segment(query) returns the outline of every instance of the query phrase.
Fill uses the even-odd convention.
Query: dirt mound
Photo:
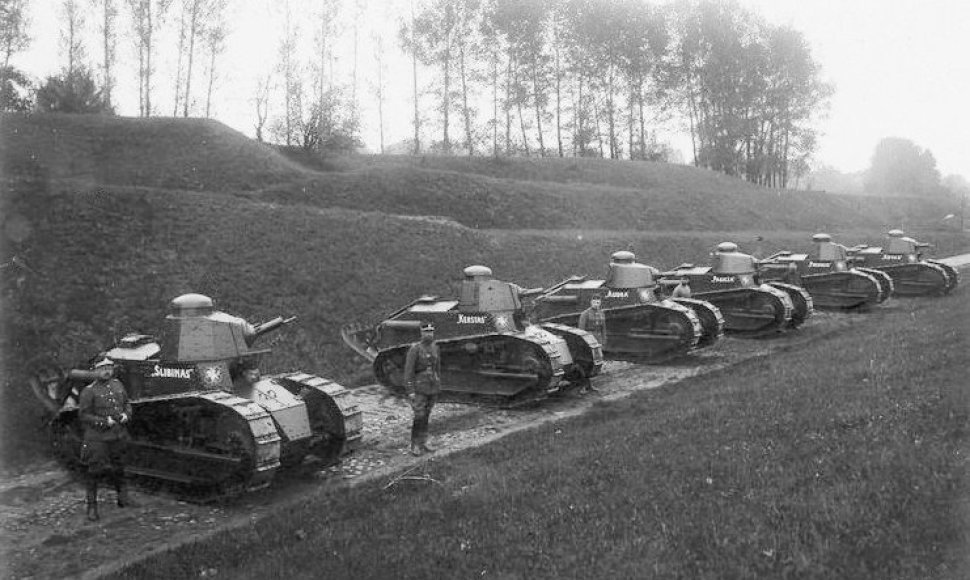
[[[215,191],[248,190],[301,177],[304,170],[278,153],[273,147],[258,143],[218,122],[204,119],[148,118],[130,118],[95,115],[73,115],[51,114],[25,116],[6,114],[0,120],[0,163],[7,175],[24,174],[51,179],[69,178],[90,183]]]

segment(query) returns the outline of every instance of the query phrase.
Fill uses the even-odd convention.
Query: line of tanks
[[[920,252],[925,246],[893,229],[887,248],[843,247],[824,234],[813,235],[814,250],[810,255],[782,251],[762,261],[740,251],[735,243],[721,243],[711,255],[711,266],[682,265],[665,272],[638,262],[633,252],[614,252],[606,280],[574,276],[546,288],[529,289],[495,279],[487,266],[467,267],[457,298],[420,297],[372,325],[348,324],[341,333],[346,345],[371,362],[377,382],[399,393],[404,387],[404,363],[408,346],[419,339],[421,324],[432,321],[442,356],[442,385],[446,399],[492,401],[507,407],[587,382],[601,371],[604,358],[659,362],[717,344],[725,332],[754,338],[786,332],[803,324],[818,308],[859,309],[883,303],[893,295],[947,294],[959,281],[954,268],[922,258]],[[29,384],[50,415],[50,438],[56,454],[70,464],[79,461],[82,432],[76,406],[80,392],[95,376],[91,365],[105,356],[113,360],[133,402],[131,472],[161,479],[214,486],[227,495],[265,487],[280,468],[300,464],[308,455],[331,463],[360,444],[363,417],[346,388],[326,379],[300,371],[263,376],[247,374],[269,350],[253,348],[255,340],[291,321],[278,318],[257,326],[217,310],[207,296],[189,294],[173,299],[159,338],[133,333],[91,359],[87,368],[64,370],[52,365],[37,369]],[[607,327],[605,345],[577,326],[580,315],[596,297],[601,300]]]

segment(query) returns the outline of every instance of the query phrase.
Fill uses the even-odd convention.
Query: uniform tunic
[[[126,425],[121,423],[122,415],[127,415],[130,419],[132,411],[124,386],[116,378],[107,381],[98,380],[90,384],[82,391],[78,406],[80,419],[85,428],[81,457],[82,462],[88,466],[88,470],[92,475],[123,470],[124,454],[125,448],[130,438]],[[114,421],[114,425],[109,425],[108,420],[110,416]]]
[[[591,333],[597,340],[605,351],[606,345],[606,319],[605,314],[602,309],[595,309],[591,307],[583,311],[580,316],[578,326],[581,329]]]

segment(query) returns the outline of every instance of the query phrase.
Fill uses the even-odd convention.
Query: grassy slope
[[[208,293],[226,310],[256,321],[280,314],[298,314],[300,323],[284,331],[267,366],[272,370],[303,369],[349,383],[369,379],[368,367],[340,343],[339,326],[353,320],[371,320],[425,292],[450,295],[463,267],[477,262],[490,265],[497,276],[531,286],[548,284],[575,273],[602,275],[610,252],[631,247],[647,262],[665,268],[685,261],[703,261],[710,246],[729,238],[760,252],[803,247],[812,229],[771,232],[763,242],[753,243],[755,232],[683,232],[605,231],[595,222],[580,231],[479,231],[452,223],[322,207],[319,199],[312,205],[268,202],[266,193],[240,193],[249,184],[272,184],[306,175],[284,158],[214,123],[165,119],[141,120],[62,116],[23,118],[3,116],[0,156],[4,169],[0,210],[6,235],[0,250],[0,263],[18,257],[31,269],[5,268],[0,284],[3,300],[0,325],[5,332],[0,347],[5,385],[2,391],[2,458],[30,456],[41,448],[36,405],[25,393],[24,374],[35,357],[51,355],[64,365],[78,364],[127,331],[155,332],[170,299],[187,291]],[[422,182],[428,175],[399,168],[400,178],[369,186],[376,174],[363,172],[359,181],[338,181],[346,196],[364,199],[359,205],[370,210],[388,209],[391,188],[407,214],[411,198],[418,214],[449,207],[422,192],[452,190],[434,185],[413,187],[408,179]],[[478,211],[506,204],[535,183],[490,179],[496,199]],[[203,192],[149,187],[170,176],[199,175],[190,168],[201,168]],[[879,233],[876,227],[867,233],[845,233],[845,243],[864,241]],[[950,253],[966,240],[942,237],[940,253]],[[449,179],[465,179],[461,174],[445,172]]]
[[[328,578],[471,578],[842,578],[853,579],[966,578],[970,563],[967,555],[968,425],[970,402],[962,370],[952,361],[964,358],[970,346],[970,290],[962,286],[953,297],[937,300],[907,300],[877,312],[825,341],[796,352],[781,345],[771,356],[670,388],[637,394],[630,402],[599,405],[591,414],[510,436],[477,450],[433,461],[425,469],[439,483],[401,482],[388,490],[380,480],[338,493],[309,498],[261,522],[131,566],[116,577],[135,578],[191,577],[211,567],[230,578],[313,578],[325,569]]]

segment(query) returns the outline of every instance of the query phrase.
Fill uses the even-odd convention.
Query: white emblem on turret
[[[458,317],[458,324],[486,324],[486,316],[482,315],[477,315],[473,316],[469,315],[459,314]]]

